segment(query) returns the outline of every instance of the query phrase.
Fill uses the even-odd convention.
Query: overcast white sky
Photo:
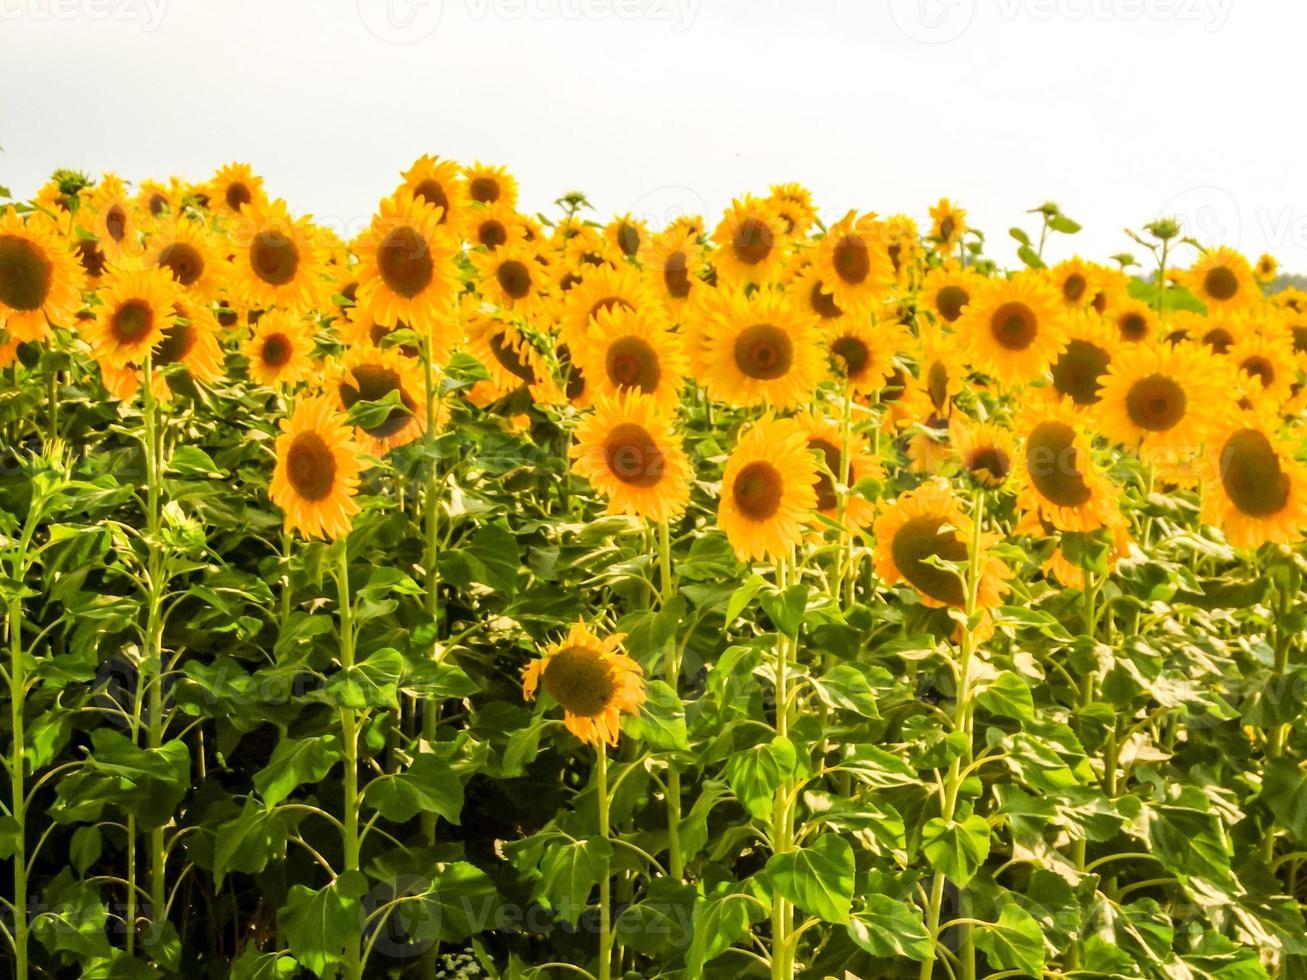
[[[810,186],[827,216],[852,207],[919,216],[942,194],[962,202],[1001,260],[1013,260],[1006,229],[1044,199],[1057,200],[1086,230],[1051,247],[1051,259],[1077,252],[1099,259],[1132,245],[1120,231],[1163,213],[1179,213],[1197,238],[1232,242],[1252,256],[1270,250],[1289,268],[1307,272],[1307,129],[1300,122],[1307,5],[1282,0],[207,0],[0,0],[0,183],[27,197],[56,166],[115,171],[132,180],[178,173],[199,180],[230,159],[251,161],[272,194],[347,230],[365,219],[410,161],[423,152],[507,164],[521,181],[523,209],[544,209],[565,189],[582,188],[603,215],[631,210],[660,224],[686,209],[717,216],[733,195],[794,179]]]

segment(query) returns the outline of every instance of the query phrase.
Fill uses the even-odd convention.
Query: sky
[[[1122,231],[1173,214],[1204,244],[1232,244],[1253,258],[1267,250],[1290,271],[1307,272],[1307,129],[1294,121],[1302,96],[1301,39],[1307,32],[1307,4],[1249,0],[0,0],[0,183],[26,198],[59,166],[118,173],[130,181],[178,174],[199,181],[233,159],[251,163],[271,194],[347,234],[361,227],[410,162],[422,153],[504,164],[520,179],[522,210],[547,212],[561,192],[584,190],[601,218],[629,211],[659,227],[683,212],[704,213],[712,225],[733,197],[792,180],[809,186],[824,217],[837,218],[850,208],[925,218],[930,204],[948,195],[986,232],[989,254],[1006,264],[1015,261],[1009,226],[1038,227],[1029,209],[1052,199],[1085,230],[1049,244],[1046,258],[1105,258],[1124,249],[1146,256]]]

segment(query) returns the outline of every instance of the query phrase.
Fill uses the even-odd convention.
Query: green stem
[[[777,893],[772,896],[772,945],[771,972],[773,980],[790,980],[793,976],[793,951],[791,947],[791,932],[793,924],[793,911],[788,901]],[[778,629],[775,647],[775,712],[777,737],[787,738],[790,727],[790,712],[789,669],[790,656],[788,638]],[[773,807],[771,845],[774,854],[785,853],[793,849],[794,834],[792,798],[793,786],[791,780],[785,780],[778,789]],[[785,558],[776,562],[777,587],[783,593],[789,584],[789,564]]]
[[[353,708],[340,707],[340,719],[344,771],[343,778],[343,814],[342,819],[343,871],[360,871],[360,823],[358,777],[358,739],[359,717]],[[355,665],[355,632],[352,601],[349,584],[349,562],[347,544],[341,540],[337,568],[335,574],[338,596],[340,663],[342,670],[348,671]],[[362,974],[361,933],[355,932],[345,938],[345,980],[360,980]]]
[[[679,834],[682,812],[681,774],[674,760],[668,760],[666,794],[668,829],[668,851],[669,875],[676,880],[684,880],[684,865]],[[675,584],[672,574],[671,563],[670,531],[667,522],[663,521],[658,526],[661,588],[660,607],[665,608],[675,593]],[[670,688],[679,695],[680,656],[674,637],[669,648],[665,664],[665,679]]]
[[[598,980],[610,980],[613,938],[610,920],[610,894],[611,884],[607,856],[602,861],[600,884],[600,920],[598,950]],[[601,742],[596,745],[597,761],[597,793],[599,832],[602,839],[606,842],[610,840],[607,765],[607,749]]]
[[[1272,610],[1271,632],[1274,655],[1272,684],[1277,692],[1282,697],[1283,681],[1289,666],[1292,632],[1283,627],[1283,620],[1291,610],[1293,595],[1272,577],[1276,600]],[[1267,734],[1266,763],[1271,763],[1282,755],[1286,746],[1290,727],[1286,724],[1279,724],[1272,727]],[[1275,853],[1276,833],[1273,824],[1266,833],[1263,844],[1263,858],[1269,864],[1273,861]]]

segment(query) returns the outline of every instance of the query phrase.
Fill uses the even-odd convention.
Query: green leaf
[[[875,719],[880,717],[874,692],[866,673],[858,665],[843,662],[820,677],[811,678],[811,683],[819,698],[830,707],[853,712],[865,718]]]
[[[1037,921],[1024,909],[1013,901],[1008,901],[1003,907],[997,922],[975,927],[975,945],[987,954],[992,967],[1002,970],[1015,970],[1032,977],[1042,977],[1046,956],[1043,933]]]
[[[950,821],[937,817],[926,822],[921,831],[922,849],[932,866],[960,886],[965,886],[973,877],[988,856],[990,845],[990,826],[982,816],[972,814],[960,821]]]
[[[1031,721],[1034,717],[1034,703],[1029,685],[1018,675],[1010,671],[1003,671],[987,682],[980,688],[977,698],[980,704],[988,711],[996,716],[1009,718],[1023,722]]]
[[[247,799],[240,815],[219,825],[215,835],[213,870],[217,884],[221,886],[225,875],[231,872],[258,873],[270,863],[284,858],[291,825],[283,812],[265,809],[252,799]]]
[[[387,647],[373,652],[362,662],[336,672],[325,686],[324,690],[337,704],[356,710],[362,710],[373,707],[394,709],[398,707],[398,687],[405,668],[404,656],[396,649]]]
[[[608,870],[612,854],[612,844],[600,837],[571,841],[561,841],[548,847],[540,864],[541,879],[538,888],[538,894],[546,899],[551,909],[565,921],[575,924],[586,906],[590,892]]]
[[[786,736],[776,736],[771,742],[759,744],[732,756],[726,765],[726,777],[729,785],[743,806],[757,819],[764,820],[769,818],[773,810],[775,792],[789,776],[795,772],[797,757],[795,746]]]
[[[848,923],[854,886],[855,861],[851,844],[838,834],[823,834],[808,846],[772,855],[766,866],[767,874],[776,890],[800,909],[829,922]]]
[[[893,899],[886,895],[872,894],[866,897],[864,908],[851,916],[846,928],[851,939],[861,948],[874,956],[884,958],[901,958],[919,962],[928,959],[933,945],[930,935],[925,926],[920,908],[914,904]]]
[[[477,531],[465,552],[472,561],[473,580],[490,588],[502,596],[510,598],[515,594],[518,574],[522,566],[517,540],[507,528],[498,524],[489,524]]]
[[[693,939],[686,951],[686,975],[690,977],[703,976],[703,966],[723,953],[747,934],[756,907],[748,896],[724,884],[719,886],[707,897],[696,902],[692,916]]]
[[[463,785],[446,760],[428,751],[417,755],[409,768],[398,774],[387,774],[374,779],[368,785],[365,792],[366,802],[380,812],[387,820],[402,823],[412,819],[420,813],[435,813],[456,826],[460,821],[464,800]]]
[[[299,884],[291,886],[286,902],[277,912],[278,925],[284,930],[290,951],[298,962],[324,980],[335,975],[343,959],[343,954],[350,937],[361,935],[364,918],[364,910],[359,900],[368,890],[367,877],[358,871],[345,871],[329,885],[316,891]]]
[[[793,639],[798,637],[808,599],[808,585],[801,583],[787,587],[782,593],[764,589],[759,595],[759,601],[763,610],[779,631]]]
[[[339,738],[333,734],[302,739],[283,739],[274,750],[268,764],[253,776],[253,783],[267,807],[272,808],[302,784],[322,780],[341,757]]]
[[[753,574],[742,585],[737,588],[728,601],[725,613],[725,623],[729,626],[737,619],[762,588],[767,585],[766,580],[757,574]]]
[[[73,834],[69,851],[69,855],[73,865],[80,874],[85,874],[86,870],[100,858],[102,851],[102,838],[99,825],[87,825],[78,828]]]
[[[422,888],[410,892],[413,897],[397,907],[396,914],[404,923],[404,933],[416,943],[442,943],[461,942],[494,923],[498,894],[494,884],[487,874],[468,862],[460,861],[435,865],[433,877]]]
[[[646,688],[646,700],[632,726],[634,735],[651,748],[656,749],[686,751],[689,747],[684,706],[673,688],[662,680],[652,680]]]
[[[1307,843],[1307,776],[1295,762],[1284,758],[1277,758],[1266,764],[1262,785],[1261,796],[1279,823],[1289,831],[1299,844]]]
[[[1080,231],[1082,227],[1079,223],[1060,213],[1049,218],[1049,229],[1065,234],[1074,234]]]
[[[280,953],[260,953],[254,942],[249,942],[238,957],[231,964],[230,980],[291,980],[299,971],[298,965],[293,958]]]

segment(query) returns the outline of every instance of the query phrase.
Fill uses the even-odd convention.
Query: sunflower
[[[650,233],[646,224],[627,213],[613,218],[604,228],[603,234],[612,255],[623,255],[626,259],[642,264],[650,243]]]
[[[1261,293],[1248,262],[1242,255],[1225,246],[1206,251],[1196,263],[1181,275],[1181,281],[1211,311],[1241,308],[1260,298]]]
[[[939,567],[936,560],[965,567],[973,556],[980,565],[976,597],[976,610],[991,610],[1001,603],[1009,573],[1003,563],[988,553],[997,540],[997,535],[986,533],[981,535],[979,555],[970,556],[974,525],[945,481],[931,480],[901,495],[881,512],[874,524],[873,533],[876,541],[873,558],[878,577],[889,587],[905,582],[917,593],[923,605],[933,608],[966,608],[968,599],[965,571]]]
[[[799,183],[787,183],[772,186],[767,200],[781,220],[785,233],[796,238],[806,235],[816,219],[816,212],[810,191]]]
[[[844,525],[850,530],[860,530],[870,525],[875,516],[875,505],[869,500],[851,491],[841,494],[837,485],[843,481],[850,489],[865,480],[884,480],[884,470],[880,461],[871,451],[864,437],[851,431],[848,435],[849,460],[846,473],[844,457],[845,434],[841,423],[812,412],[804,412],[794,418],[805,435],[808,448],[818,459],[815,510],[830,520],[839,521],[842,496]]]
[[[960,317],[976,292],[984,283],[984,279],[970,269],[951,264],[932,269],[928,272],[922,285],[920,304],[935,320],[938,325],[942,327],[954,324]]]
[[[402,175],[403,185],[416,199],[440,210],[437,224],[444,226],[456,236],[461,233],[468,208],[467,186],[461,169],[456,162],[429,155],[422,155]]]
[[[1100,270],[1094,265],[1083,260],[1078,257],[1074,257],[1055,266],[1048,271],[1049,282],[1058,294],[1064,306],[1069,310],[1082,311],[1089,308],[1099,294]]]
[[[860,314],[872,312],[886,299],[895,279],[895,270],[886,248],[885,228],[870,213],[859,217],[853,210],[833,225],[818,247],[814,262],[815,273],[820,276],[823,290],[829,292],[836,306],[843,311]]]
[[[772,203],[747,195],[734,201],[713,233],[712,238],[719,247],[713,254],[713,264],[723,282],[742,287],[748,283],[766,283],[777,275],[785,261],[785,225]]]
[[[998,489],[1005,486],[1015,464],[1016,452],[1011,435],[1006,429],[989,422],[976,422],[960,414],[954,414],[950,420],[949,431],[950,443],[962,470],[978,485],[987,489]]]
[[[1289,397],[1291,385],[1295,379],[1292,345],[1289,338],[1283,334],[1271,336],[1250,331],[1229,350],[1229,361],[1243,383],[1243,390],[1254,401],[1263,402],[1277,409]]]
[[[786,288],[795,298],[795,302],[822,321],[824,326],[832,327],[844,325],[836,322],[846,318],[846,311],[837,304],[831,292],[826,287],[808,254],[795,252],[787,272],[791,276],[786,278]],[[868,317],[858,318],[859,325],[865,323]]]
[[[243,206],[235,222],[232,239],[238,245],[231,268],[231,288],[250,306],[264,309],[277,306],[313,309],[322,297],[327,257],[317,230],[306,217],[292,219],[284,202],[256,200]]]
[[[314,346],[310,325],[300,313],[284,310],[276,310],[263,314],[252,327],[252,333],[243,346],[243,351],[249,361],[249,375],[258,384],[273,387],[291,387],[310,376],[314,369],[312,357]]]
[[[694,238],[684,229],[666,230],[652,239],[644,260],[645,277],[651,291],[661,296],[668,311],[674,315],[681,310],[697,287],[701,285],[700,275],[703,267],[702,249]]]
[[[665,308],[640,271],[628,265],[618,269],[606,265],[587,268],[583,279],[564,293],[558,312],[559,321],[558,330],[560,340],[571,348],[578,349],[586,342],[594,317],[604,309],[624,308],[652,316]]]
[[[915,220],[905,214],[889,215],[879,226],[881,238],[894,270],[896,283],[904,290],[913,290],[921,272],[924,256]]]
[[[97,240],[87,237],[79,237],[74,245],[75,253],[85,276],[83,284],[84,288],[92,290],[97,288],[108,269],[108,259],[99,246]]]
[[[169,213],[177,214],[181,211],[187,189],[178,178],[173,177],[168,186],[153,180],[145,180],[140,183],[134,202],[139,209],[153,218],[157,219]]]
[[[1266,543],[1293,544],[1301,539],[1307,524],[1307,471],[1293,456],[1292,448],[1276,436],[1273,419],[1255,412],[1244,412],[1225,424],[1209,439],[1203,497],[1203,520],[1221,528],[1230,544],[1236,547],[1254,549]]]
[[[519,327],[503,319],[499,312],[483,305],[468,304],[462,317],[468,325],[465,350],[485,367],[490,377],[480,392],[487,404],[526,386],[535,402],[553,403],[559,397],[544,358]]]
[[[603,639],[592,634],[579,619],[563,640],[545,648],[541,657],[532,661],[523,671],[523,695],[533,701],[540,686],[564,709],[564,725],[576,738],[597,748],[618,743],[621,714],[637,715],[646,698],[641,666],[620,651],[625,634],[615,634]]]
[[[357,304],[379,323],[390,325],[402,320],[421,332],[450,317],[459,286],[455,257],[458,251],[458,242],[438,222],[439,210],[417,199],[409,191],[402,189],[381,202],[368,230],[361,236],[356,248],[359,258]]]
[[[467,217],[467,236],[470,246],[475,247],[479,246],[493,252],[500,247],[526,241],[526,230],[521,217],[511,206],[503,204],[472,208]]]
[[[715,320],[708,325],[703,351],[704,383],[710,398],[737,407],[758,406],[791,407],[807,399],[823,378],[824,368],[820,335],[811,318],[795,308],[786,295],[775,291],[760,291],[750,295],[738,291],[725,300]]]
[[[140,254],[140,229],[136,207],[130,199],[123,181],[115,175],[105,174],[91,195],[88,209],[91,216],[88,230],[96,239],[99,249],[109,261],[116,263],[126,257]]]
[[[670,520],[685,512],[694,472],[668,421],[653,398],[635,391],[627,391],[612,397],[604,392],[595,397],[595,412],[579,424],[571,451],[574,469],[608,500],[608,513],[632,515],[654,523]]]
[[[327,396],[298,399],[290,417],[281,421],[282,434],[276,439],[276,463],[269,491],[270,499],[284,511],[286,532],[298,531],[310,538],[334,539],[347,535],[351,529],[353,516],[361,510],[354,498],[359,484],[361,448],[353,442],[345,417]]]
[[[575,360],[593,387],[592,397],[637,391],[649,397],[660,412],[669,415],[675,413],[684,379],[689,373],[681,336],[669,330],[661,317],[618,306],[600,311],[592,318],[588,341],[576,351]]]
[[[265,205],[267,200],[263,188],[263,178],[254,175],[249,165],[240,163],[231,163],[220,168],[210,180],[207,193],[209,208],[216,213],[230,216],[239,214],[249,205]]]
[[[503,205],[510,209],[515,208],[518,194],[517,182],[504,167],[485,165],[479,161],[464,169],[468,197],[474,202],[485,205]]]
[[[523,242],[509,245],[490,251],[472,253],[471,259],[477,274],[477,289],[483,299],[506,311],[528,318],[534,315],[546,302],[549,272],[537,259],[536,250]]]
[[[1254,278],[1261,284],[1267,284],[1273,281],[1278,275],[1278,262],[1274,257],[1268,254],[1262,254],[1253,268]]]
[[[959,333],[969,345],[973,365],[1007,386],[1029,382],[1041,377],[1065,346],[1063,309],[1057,294],[1042,277],[1032,273],[1019,273],[1011,279],[986,282],[966,308],[956,325]]]
[[[1097,411],[1098,423],[1104,435],[1129,448],[1139,448],[1163,462],[1177,462],[1198,450],[1209,431],[1232,406],[1230,377],[1203,347],[1183,342],[1173,346],[1149,347],[1137,346],[1116,355],[1102,383]]]
[[[793,419],[776,420],[769,412],[741,436],[725,467],[718,511],[718,522],[738,557],[743,561],[782,558],[799,543],[817,505],[818,466],[804,430]]]
[[[1060,530],[1081,532],[1094,530],[1107,524],[1113,515],[1116,490],[1097,467],[1090,453],[1090,437],[1084,427],[1084,415],[1064,402],[1048,398],[1031,400],[1019,415],[1014,429],[1024,438],[1012,472],[1013,483],[1020,488],[1018,502],[1023,512],[1033,512]]]
[[[146,265],[168,268],[177,282],[193,300],[204,303],[213,302],[224,287],[224,264],[216,252],[211,235],[202,223],[183,217],[164,220],[150,236],[145,256]]]
[[[50,323],[70,324],[78,310],[85,281],[84,272],[77,258],[51,218],[34,212],[26,222],[10,207],[0,213],[0,330],[21,342],[38,341],[48,336]]]
[[[359,348],[347,352],[343,358],[332,365],[324,384],[325,389],[334,395],[341,410],[347,412],[360,402],[374,403],[392,399],[396,402],[379,420],[372,416],[366,425],[360,422],[355,428],[355,440],[370,454],[378,457],[417,438],[426,428],[426,393],[421,369],[417,362],[393,348]]]
[[[95,308],[95,319],[86,331],[96,360],[114,367],[144,364],[146,357],[164,338],[166,329],[175,326],[178,306],[183,303],[183,293],[167,270],[155,268],[138,270],[112,268],[99,294],[101,304]]]
[[[175,320],[163,328],[163,338],[155,350],[154,364],[160,367],[179,363],[195,381],[210,385],[221,377],[223,370],[223,354],[219,341],[221,328],[210,310],[189,298],[183,298],[174,306]]]
[[[938,251],[944,253],[952,252],[959,246],[967,230],[966,211],[956,206],[947,198],[942,198],[929,212],[932,222],[930,237],[935,244]]]
[[[895,370],[895,357],[912,347],[912,338],[907,329],[895,319],[878,320],[856,317],[847,317],[836,321],[824,329],[825,344],[836,377],[841,378],[858,394],[870,394],[883,388],[887,380]]]
[[[1127,298],[1110,304],[1106,313],[1106,318],[1115,328],[1119,338],[1123,343],[1134,344],[1144,342],[1153,342],[1159,338],[1161,323],[1157,314],[1146,302]]]
[[[936,330],[928,329],[922,334],[916,359],[918,370],[917,376],[908,380],[907,389],[904,394],[905,408],[912,413],[946,419],[952,412],[954,400],[964,389],[967,375],[966,365],[950,338]]]
[[[1111,326],[1096,313],[1077,312],[1067,315],[1067,345],[1051,366],[1053,390],[1079,407],[1091,406],[1099,401],[1102,381],[1112,361],[1114,351],[1118,346]]]

